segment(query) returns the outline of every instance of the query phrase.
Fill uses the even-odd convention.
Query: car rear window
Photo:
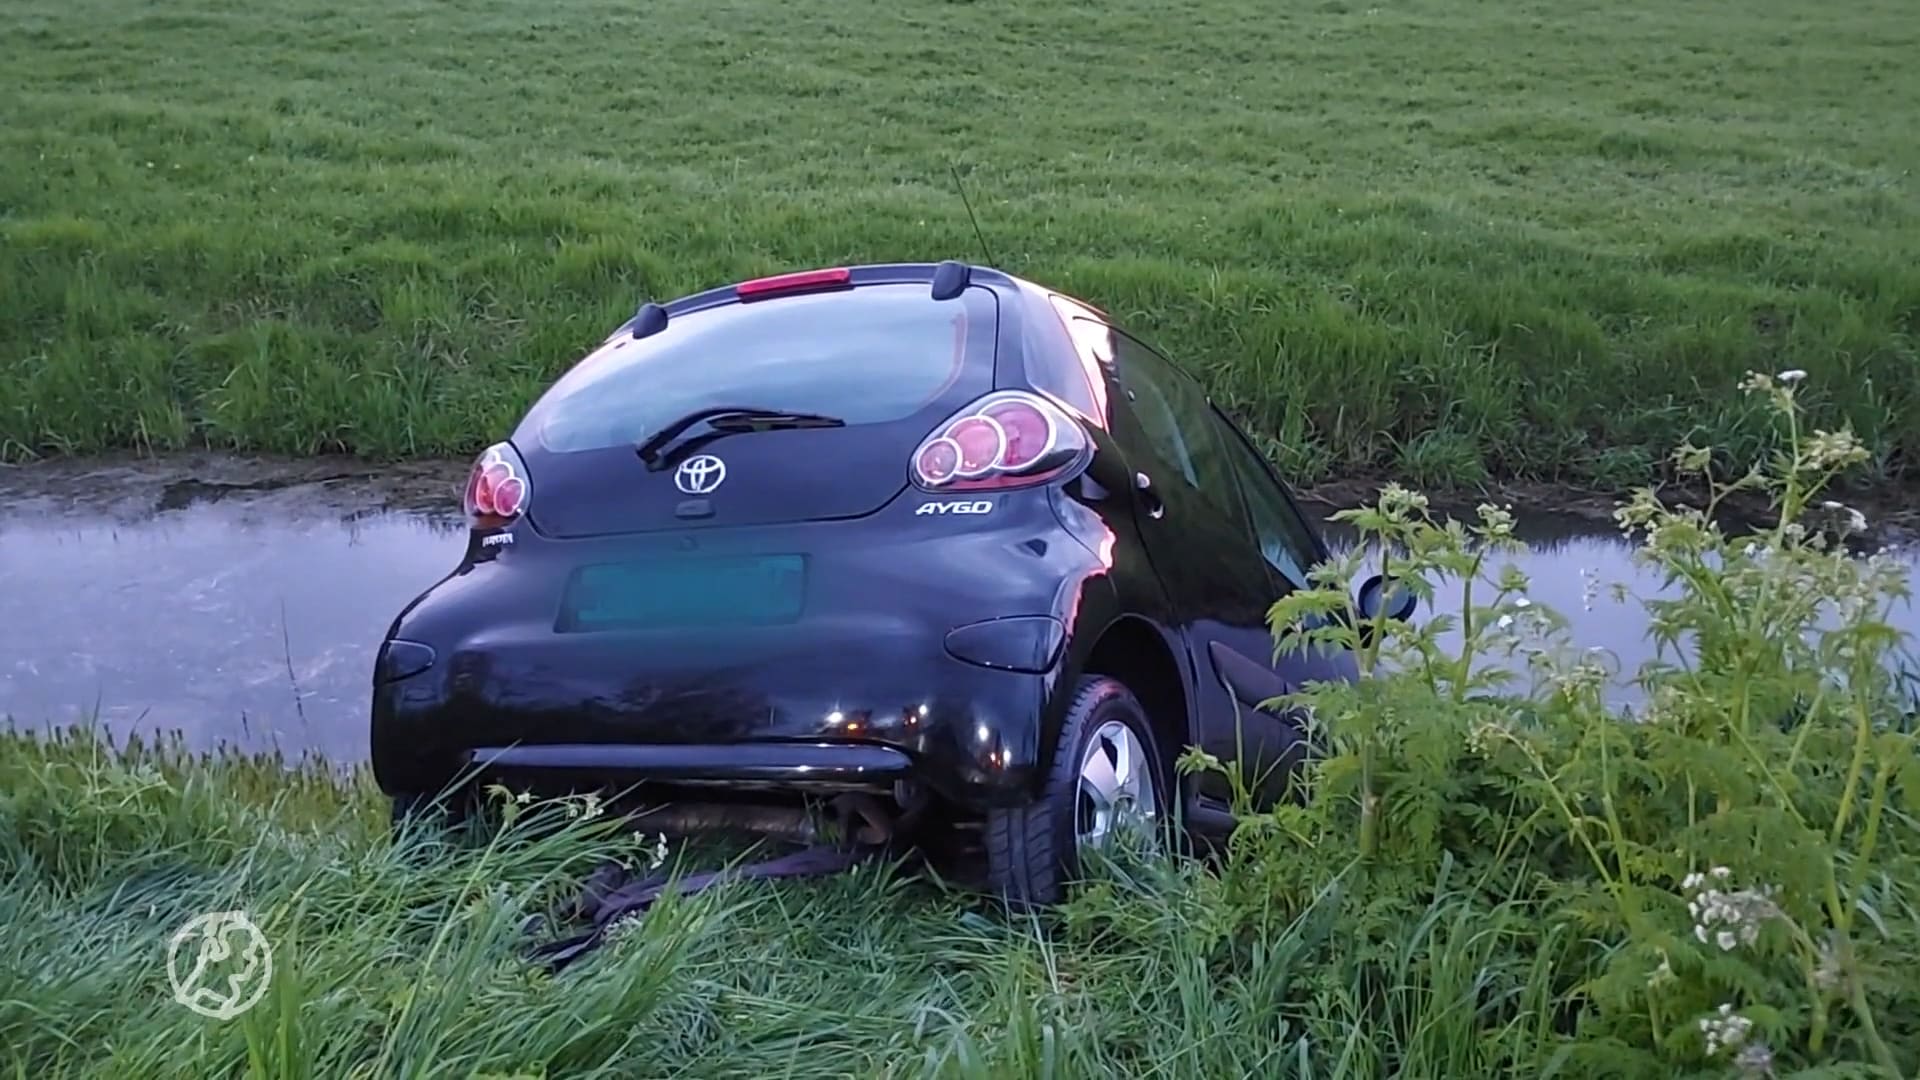
[[[828,414],[854,425],[890,422],[909,417],[945,397],[972,359],[983,359],[989,377],[997,319],[994,299],[983,289],[968,289],[958,300],[934,301],[922,284],[867,285],[851,291],[782,297],[682,314],[659,333],[635,342],[625,331],[596,350],[558,380],[529,413],[523,426],[550,452],[573,452],[636,443],[692,410],[714,406],[743,406]]]

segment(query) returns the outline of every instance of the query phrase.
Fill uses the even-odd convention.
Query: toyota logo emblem
[[[715,490],[725,480],[726,468],[723,461],[713,455],[698,455],[683,462],[676,470],[675,482],[680,491],[689,495],[705,495]]]

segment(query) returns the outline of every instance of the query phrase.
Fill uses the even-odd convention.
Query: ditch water
[[[367,689],[376,645],[402,604],[456,565],[466,542],[455,504],[465,465],[444,463],[378,468],[324,460],[294,464],[188,454],[159,461],[68,462],[0,469],[0,713],[24,730],[96,721],[116,738],[178,731],[195,749],[225,745],[351,762],[364,758]],[[1650,653],[1638,602],[1616,603],[1603,587],[1588,608],[1588,581],[1628,583],[1641,597],[1660,591],[1604,518],[1582,512],[1525,513],[1519,532],[1533,549],[1516,560],[1532,579],[1531,598],[1571,618],[1576,646],[1605,648],[1618,660],[1619,689]],[[1920,637],[1920,615],[1910,605],[1894,614],[1903,630]],[[1437,605],[1457,604],[1456,594],[1441,590]],[[1920,572],[1920,556],[1908,549],[1907,565]],[[1342,544],[1341,528],[1328,527],[1331,542]]]

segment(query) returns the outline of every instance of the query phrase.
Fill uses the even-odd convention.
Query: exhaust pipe
[[[681,837],[717,832],[744,832],[802,844],[815,844],[835,837],[865,846],[881,846],[893,840],[900,819],[882,799],[859,793],[845,793],[830,801],[828,816],[824,818],[809,806],[707,802],[673,802],[636,811],[627,816],[628,823],[639,830]]]
[[[771,805],[693,802],[668,804],[638,811],[628,816],[629,823],[640,830],[663,833],[672,837],[685,837],[714,832],[747,832],[803,844],[813,843],[820,838],[819,822],[808,808]]]

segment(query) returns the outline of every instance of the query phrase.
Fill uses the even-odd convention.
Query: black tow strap
[[[858,833],[848,846],[818,844],[765,861],[690,875],[675,881],[667,869],[635,881],[632,869],[614,860],[601,864],[590,874],[578,899],[558,913],[563,921],[591,920],[591,928],[566,938],[537,945],[531,951],[531,958],[557,972],[601,943],[610,929],[623,918],[639,915],[667,892],[688,896],[731,880],[793,878],[840,873],[887,850],[873,833]],[[548,921],[536,915],[529,923],[528,930],[537,930]]]

